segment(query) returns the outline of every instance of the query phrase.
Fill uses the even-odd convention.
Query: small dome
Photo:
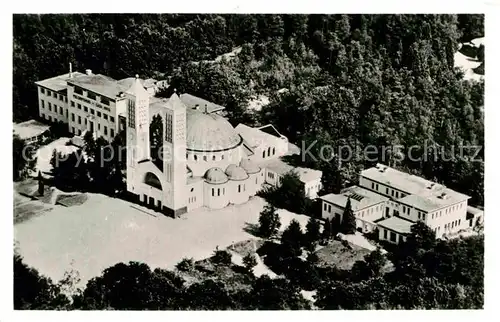
[[[220,184],[228,182],[228,178],[224,172],[219,168],[215,168],[215,167],[208,170],[207,171],[204,176],[206,182],[212,184]]]
[[[225,173],[229,178],[231,180],[244,180],[248,178],[249,177],[246,171],[242,168],[234,164],[230,164],[227,168],[225,172]]]
[[[253,162],[248,159],[242,159],[240,163],[240,167],[242,168],[248,173],[252,174],[260,172],[261,168],[258,166]]]

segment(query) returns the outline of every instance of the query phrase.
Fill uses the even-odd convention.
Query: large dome
[[[222,169],[214,167],[210,169],[206,172],[204,177],[207,183],[214,184],[222,184],[227,182],[228,181],[228,177],[226,175],[222,170]]]
[[[202,152],[215,152],[233,149],[241,144],[242,139],[229,122],[221,116],[214,114],[209,114],[196,110],[188,110],[187,115],[187,132],[186,139],[187,149],[191,151]]]
[[[249,177],[245,170],[242,168],[234,164],[230,164],[227,168],[225,172],[225,173],[231,181],[232,180],[236,180],[238,181],[247,179]]]

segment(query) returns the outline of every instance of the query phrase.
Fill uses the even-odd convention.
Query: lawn
[[[173,268],[183,257],[190,257],[199,260],[209,257],[217,246],[221,249],[238,242],[254,238],[246,227],[257,224],[260,212],[266,203],[262,198],[255,197],[245,204],[212,211],[204,208],[193,211],[178,219],[173,219],[131,203],[97,194],[88,194],[88,199],[82,204],[70,208],[54,205],[52,210],[41,216],[36,216],[14,226],[20,254],[25,258],[26,263],[36,268],[42,273],[57,281],[63,278],[64,272],[73,269],[79,272],[82,285],[91,278],[98,275],[106,268],[120,262],[137,261],[146,263],[152,267]],[[291,213],[285,210],[279,210],[283,230],[292,219],[297,219],[304,228],[309,217]]]

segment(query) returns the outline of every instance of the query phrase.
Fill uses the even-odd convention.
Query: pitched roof
[[[376,166],[362,171],[361,175],[366,178],[383,184],[405,192],[405,193],[410,194],[398,200],[398,201],[425,211],[430,211],[460,202],[471,198],[464,194],[457,192],[442,185],[414,175],[409,174],[381,164],[377,164]]]
[[[39,85],[52,90],[55,91],[59,91],[63,90],[67,88],[67,82],[70,78],[70,74],[66,73],[61,75],[35,82],[35,84]],[[79,72],[73,72],[72,74],[72,78],[81,76],[86,74],[84,74]]]
[[[290,165],[279,159],[274,159],[262,163],[261,166],[266,168],[280,175],[284,175],[292,171],[294,171],[299,176],[299,180],[304,183],[307,183],[314,180],[320,179],[322,175],[322,171],[307,168],[299,167],[294,167]]]
[[[411,226],[415,223],[410,221],[409,221],[400,217],[394,216],[378,222],[377,223],[378,226],[392,230],[401,234],[407,234],[411,233]]]
[[[225,109],[225,107],[216,104],[201,98],[195,96],[190,94],[185,93],[180,95],[180,100],[185,104],[188,109],[199,109],[199,110],[204,112],[205,110],[205,105],[208,113],[211,113]]]
[[[340,194],[333,194],[333,193],[325,195],[319,198],[321,199],[334,204],[343,208],[346,206],[348,198],[352,199],[351,200],[351,204],[353,211],[355,211],[378,204],[389,199],[389,198],[383,196],[361,187],[357,186],[353,186],[343,190]]]

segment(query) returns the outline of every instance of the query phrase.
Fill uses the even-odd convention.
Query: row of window
[[[208,157],[207,155],[203,155],[203,161],[208,161]],[[194,161],[197,161],[198,159],[198,157],[195,153],[193,157]],[[212,161],[217,161],[216,155],[212,155]],[[224,160],[224,156],[225,155],[221,154],[220,160]]]
[[[195,196],[188,198],[188,203],[192,203],[196,202],[196,196]]]
[[[383,205],[377,205],[377,206],[370,208],[366,210],[361,211],[358,215],[359,217],[364,218],[365,214],[367,216],[373,214],[375,212],[382,211],[383,209]]]
[[[391,231],[389,231],[389,240],[393,242],[396,242],[397,240],[397,234],[395,232]],[[388,240],[387,239],[388,232],[385,228],[384,230],[384,239]],[[399,242],[403,242],[404,240],[404,239],[403,235],[399,235]]]
[[[405,193],[397,191],[398,190],[391,189],[388,187],[386,187],[385,194],[388,196],[392,196],[392,197],[397,199],[405,197],[406,195]],[[379,184],[374,182],[371,182],[371,186],[372,190],[380,191],[379,190]]]
[[[48,89],[40,88],[41,93],[44,94],[45,94],[50,97],[51,96],[55,98],[59,99],[59,100],[67,103],[67,97],[61,94],[59,94],[55,92],[51,91]]]
[[[95,111],[94,109],[90,108],[90,114],[93,115],[97,115],[97,117],[101,117],[105,120],[107,121],[109,118],[109,121],[114,123],[115,122],[115,118],[113,116],[109,116],[105,113],[101,113],[100,111]],[[82,110],[82,105],[73,101],[71,101],[71,107],[75,107],[75,104],[78,109]],[[83,108],[84,112],[88,113],[89,112],[89,108],[87,106],[83,106]]]
[[[268,172],[268,176],[270,179],[274,179],[275,176],[274,173],[270,172]]]
[[[267,152],[267,156],[268,158],[271,154],[271,152],[272,151],[272,155],[275,155],[275,150],[274,146],[271,151],[271,149],[271,147],[268,147]],[[265,158],[266,156],[266,151],[265,149],[262,153],[262,158]]]
[[[215,195],[215,191],[217,191],[217,196],[220,196],[221,190],[220,188],[214,189],[216,188],[212,188],[212,194],[213,198]],[[225,195],[225,188],[222,188],[222,195]]]
[[[463,207],[463,203],[459,203],[461,204],[455,205],[453,206],[445,209],[444,212],[445,215],[462,208]],[[431,216],[432,219],[441,217],[443,214],[443,210],[441,210],[438,212],[432,213]]]
[[[456,220],[447,224],[445,224],[444,229],[447,230],[452,229],[458,226],[460,226],[461,223],[461,219],[457,219],[459,220]]]
[[[81,130],[80,129],[76,129],[75,131],[75,127],[71,127],[71,133],[73,133],[79,135],[81,134]],[[113,138],[115,134],[114,129],[109,128],[109,134],[111,138]],[[106,136],[108,135],[108,129],[105,125],[104,128],[103,134]],[[98,129],[100,132],[101,128],[100,124],[96,124],[98,125]],[[87,119],[84,119],[84,124],[87,125]],[[80,118],[78,124],[80,124]]]

